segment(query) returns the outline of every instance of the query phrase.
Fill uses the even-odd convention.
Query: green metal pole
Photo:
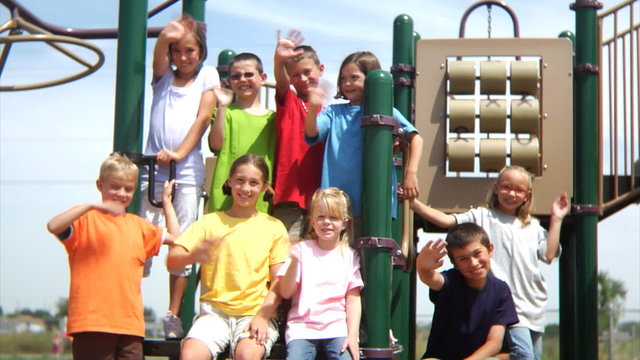
[[[183,10],[182,8],[183,13],[188,14],[195,20],[204,21],[205,19],[205,0],[183,0]]]
[[[189,277],[181,303],[179,315],[183,326],[183,330],[187,333],[192,325],[196,310],[196,299],[197,277],[196,264],[193,264],[192,272]],[[205,5],[204,0],[183,0],[183,13],[188,14],[194,19],[200,21],[205,21]]]
[[[412,117],[413,87],[412,78],[413,73],[409,67],[415,66],[415,42],[413,36],[413,22],[411,17],[403,14],[396,17],[394,23],[393,46],[393,64],[392,71],[394,83],[394,106],[410,121]],[[412,305],[412,289],[416,286],[411,281],[411,273],[403,271],[402,267],[394,266],[392,276],[391,326],[394,336],[405,349],[400,355],[400,359],[404,360],[415,359],[415,309]],[[392,229],[393,237],[401,247],[403,216],[402,209],[400,205],[395,219],[392,223]],[[401,184],[403,180],[403,165],[393,167],[398,180]],[[394,159],[401,162],[403,158],[402,153],[394,154]],[[411,246],[413,246],[413,239],[411,239]]]
[[[119,15],[117,56],[114,133],[114,151],[133,152],[141,152],[142,146],[142,136],[145,78],[145,72],[146,68],[145,57],[147,30],[147,1],[136,1],[120,0]],[[137,191],[127,210],[132,213],[139,213],[139,191]]]
[[[233,50],[225,49],[220,52],[218,56],[218,66],[217,68],[221,81],[226,80],[229,76],[229,70],[228,66],[233,58],[236,54]]]
[[[571,6],[576,12],[576,51],[574,75],[576,98],[576,125],[574,129],[576,148],[574,165],[577,179],[574,185],[574,196],[578,211],[574,214],[575,219],[576,239],[580,242],[580,246],[576,246],[577,275],[575,308],[577,313],[577,359],[586,360],[595,360],[598,356],[597,312],[597,226],[599,213],[597,209],[598,199],[598,155],[597,151],[598,135],[597,123],[598,109],[597,91],[598,87],[597,26],[597,9],[603,7],[600,3],[590,0],[579,0]]]
[[[577,262],[575,228],[573,222],[569,223],[565,221],[562,228],[560,241],[562,248],[562,255],[559,262],[560,287],[559,291],[560,309],[559,317],[560,323],[560,359],[567,360],[577,360],[577,335],[578,331],[577,322],[577,314],[575,304],[577,300],[576,292],[577,276]],[[569,31],[565,31],[559,34],[559,38],[567,38],[571,40],[575,53],[575,35]],[[573,122],[573,128],[577,130],[578,126],[574,115]],[[574,154],[578,153],[576,147],[577,141],[574,141]],[[573,187],[578,181],[578,177],[574,175],[574,182]],[[575,100],[573,106],[573,114],[576,114]],[[575,86],[573,99],[577,99]],[[573,65],[575,66],[575,56]]]
[[[362,237],[391,238],[391,201],[392,127],[383,125],[364,127],[363,162],[363,221]],[[388,248],[376,247],[364,247],[363,252],[363,277],[366,285],[363,291],[363,321],[366,334],[363,347],[389,349],[390,310],[391,296],[391,256]],[[373,70],[366,76],[365,85],[364,115],[382,115],[391,116],[393,103],[392,92],[392,80],[390,74],[381,70]]]

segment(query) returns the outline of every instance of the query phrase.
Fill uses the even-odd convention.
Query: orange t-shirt
[[[121,216],[117,216],[92,209],[73,222],[71,236],[62,242],[67,250],[71,275],[69,300],[67,333],[71,335],[78,332],[101,332],[139,336],[144,337],[145,331],[141,285],[143,266],[146,259],[157,254],[161,245],[163,229],[148,222],[136,215],[127,213]]]

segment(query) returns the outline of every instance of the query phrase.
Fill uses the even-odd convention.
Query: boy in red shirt
[[[292,29],[285,38],[279,39],[274,56],[274,74],[276,81],[276,140],[274,180],[275,197],[273,201],[272,215],[282,221],[289,232],[289,236],[294,240],[301,238],[305,235],[307,209],[313,194],[320,185],[320,180],[324,147],[322,143],[312,146],[307,145],[304,138],[304,130],[307,107],[309,87],[317,86],[324,69],[314,49],[306,45],[297,45],[303,40],[300,32]],[[296,91],[291,90],[291,84]]]

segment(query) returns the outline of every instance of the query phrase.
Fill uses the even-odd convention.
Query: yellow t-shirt
[[[271,265],[283,263],[288,255],[288,235],[284,225],[277,219],[261,212],[250,218],[232,218],[221,211],[205,215],[193,224],[174,242],[191,252],[202,240],[219,236],[223,240],[210,249],[212,261],[201,264],[201,294],[200,301],[208,301],[228,315],[236,316],[255,315],[266,298]]]

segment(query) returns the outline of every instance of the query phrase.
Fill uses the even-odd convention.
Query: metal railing
[[[598,98],[600,105],[599,123],[600,139],[599,147],[600,161],[600,179],[601,183],[599,196],[603,217],[613,214],[629,204],[640,200],[640,160],[639,91],[640,85],[639,56],[640,0],[628,0],[598,15],[599,42],[600,46],[599,59],[600,84]]]

